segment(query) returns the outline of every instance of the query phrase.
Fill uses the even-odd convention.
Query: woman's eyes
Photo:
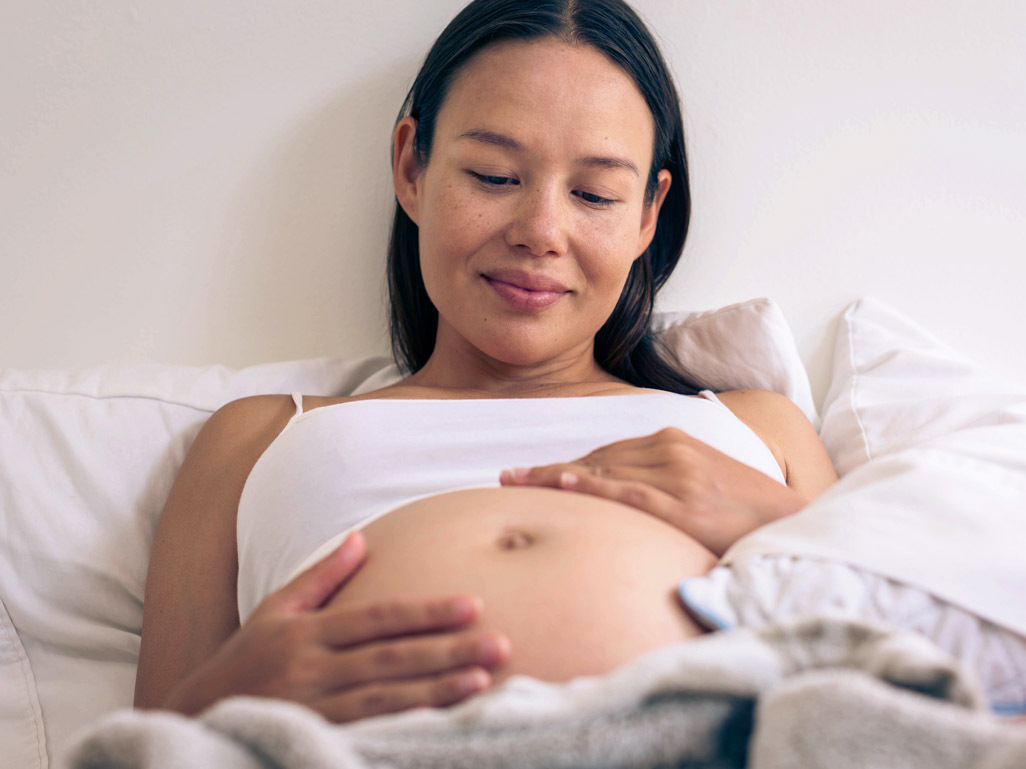
[[[501,187],[504,186],[511,186],[518,183],[515,179],[508,177],[487,175],[479,174],[473,171],[467,171],[471,176],[487,186]]]
[[[473,171],[468,171],[469,175],[487,187],[496,188],[514,186],[520,184],[517,180],[511,177],[480,174]],[[606,198],[584,191],[576,190],[572,193],[592,207],[607,207],[612,205],[616,201]]]
[[[594,194],[582,191],[580,191],[575,193],[586,202],[592,205],[604,207],[612,205],[614,201]]]

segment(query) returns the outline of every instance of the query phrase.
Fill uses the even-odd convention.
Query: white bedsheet
[[[828,613],[877,619],[921,633],[977,671],[994,709],[1026,713],[1026,387],[996,377],[896,311],[873,299],[864,299],[845,312],[835,346],[834,376],[823,414],[821,436],[842,478],[797,515],[757,530],[734,545],[711,574],[681,584],[682,599],[713,626],[759,625],[786,617]]]

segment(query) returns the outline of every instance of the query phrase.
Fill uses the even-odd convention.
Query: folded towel
[[[952,769],[974,766],[1001,769],[1026,766],[1026,729],[1005,724],[986,711],[979,685],[969,672],[922,637],[880,625],[830,618],[816,618],[715,634],[656,650],[606,675],[553,684],[516,676],[495,690],[448,709],[424,709],[334,726],[306,707],[277,700],[238,697],[225,700],[192,719],[168,712],[124,710],[108,715],[75,739],[64,766],[76,769],[107,767],[194,767],[312,769],[458,769],[590,767],[781,767]]]

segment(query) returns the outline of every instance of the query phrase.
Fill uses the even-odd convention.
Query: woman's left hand
[[[571,462],[501,471],[500,483],[505,486],[543,486],[590,494],[627,504],[664,520],[688,534],[720,557],[740,537],[770,522],[794,513],[806,505],[806,500],[796,492],[755,468],[741,462],[676,428],[667,428],[651,435],[616,442],[599,448],[585,456]]]

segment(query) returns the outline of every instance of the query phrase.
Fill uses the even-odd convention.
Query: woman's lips
[[[482,276],[495,291],[500,296],[515,309],[523,311],[539,311],[548,308],[564,297],[568,292],[561,292],[541,290],[532,290],[491,278]]]

